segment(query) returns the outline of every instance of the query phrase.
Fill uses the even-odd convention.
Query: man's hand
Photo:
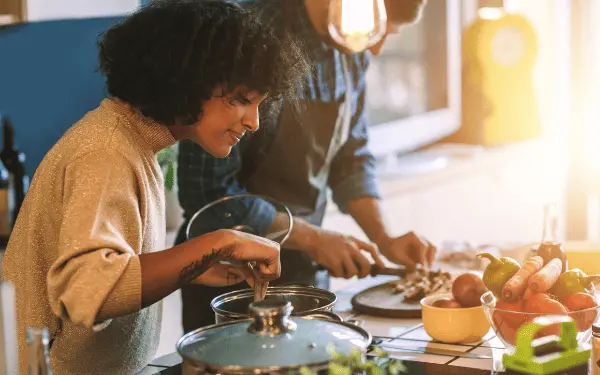
[[[380,243],[381,253],[389,260],[394,263],[403,265],[409,269],[414,269],[419,264],[426,266],[430,266],[434,261],[437,248],[428,241],[418,236],[413,232],[409,232],[401,236],[385,240]]]
[[[330,274],[334,277],[350,278],[354,276],[365,277],[369,275],[371,267],[371,263],[368,258],[363,255],[362,251],[369,253],[372,257],[376,264],[383,267],[384,265],[380,257],[379,251],[376,245],[372,243],[362,241],[351,236],[348,236],[325,230],[320,230],[313,245],[305,249],[314,261],[329,270]]]

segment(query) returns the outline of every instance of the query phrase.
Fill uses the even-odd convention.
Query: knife
[[[401,278],[406,276],[406,272],[405,268],[397,268],[385,267],[381,267],[375,264],[374,263],[371,267],[370,274],[371,276],[384,275],[396,276],[401,277]]]
[[[471,352],[465,352],[453,350],[421,346],[409,347],[405,347],[397,345],[390,343],[384,342],[378,346],[383,350],[389,349],[395,351],[401,351],[418,353],[425,354],[432,354],[453,357],[458,357],[476,359],[493,359],[491,356],[473,353]]]

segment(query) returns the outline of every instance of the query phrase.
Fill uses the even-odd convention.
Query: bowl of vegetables
[[[482,305],[487,318],[496,334],[508,349],[514,349],[517,333],[521,326],[537,317],[556,315],[568,315],[574,320],[577,328],[577,339],[580,344],[588,343],[591,337],[591,326],[599,321],[598,295],[594,286],[595,282],[600,281],[600,275],[587,275],[579,269],[566,269],[560,257],[545,260],[539,256],[533,256],[526,259],[522,266],[510,258],[496,258],[487,253],[480,256],[490,259],[490,263],[484,272],[483,279],[488,291],[481,296]],[[560,325],[548,327],[538,333],[538,337],[560,334]]]
[[[426,332],[437,341],[447,343],[477,343],[490,331],[490,326],[481,303],[481,297],[487,290],[478,274],[469,272],[456,277],[452,285],[452,293],[441,293],[428,296],[421,300],[423,326]]]

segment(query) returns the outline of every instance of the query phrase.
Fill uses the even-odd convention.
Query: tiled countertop
[[[447,349],[468,353],[480,354],[492,357],[494,359],[476,359],[433,354],[424,354],[412,352],[405,350],[399,351],[387,350],[391,357],[406,360],[439,364],[446,364],[451,366],[500,371],[502,370],[501,359],[504,349],[502,344],[492,331],[478,344],[468,345],[454,345],[435,342],[425,331],[420,319],[399,319],[383,318],[357,314],[352,311],[351,300],[352,296],[365,289],[393,279],[393,277],[380,276],[373,278],[366,278],[348,287],[336,292],[338,300],[333,311],[345,318],[360,320],[364,329],[371,333],[373,337],[379,339],[396,346],[400,346],[405,349],[426,347],[434,349]],[[176,352],[153,361],[148,367],[137,375],[161,374],[166,375],[180,373],[179,366],[181,359]]]
[[[411,353],[407,351],[395,351],[386,349],[391,357],[408,360],[488,370],[502,371],[501,357],[504,352],[504,346],[491,329],[486,337],[479,344],[467,345],[446,344],[434,341],[425,331],[421,319],[404,319],[386,318],[357,314],[352,311],[351,300],[352,296],[361,291],[372,286],[380,284],[393,279],[393,277],[380,277],[366,278],[349,287],[337,292],[338,301],[334,310],[338,314],[345,318],[352,318],[363,322],[362,327],[370,333],[373,337],[380,338],[393,345],[405,348],[418,348],[426,347],[430,348],[449,349],[454,351],[469,352],[490,356],[494,360],[443,356],[434,354]]]

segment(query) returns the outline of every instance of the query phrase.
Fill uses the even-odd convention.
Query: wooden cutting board
[[[356,312],[373,316],[377,316],[391,318],[421,318],[421,307],[419,301],[413,302],[404,302],[404,293],[394,293],[393,281],[377,285],[362,291],[353,296],[351,301],[353,308]]]

